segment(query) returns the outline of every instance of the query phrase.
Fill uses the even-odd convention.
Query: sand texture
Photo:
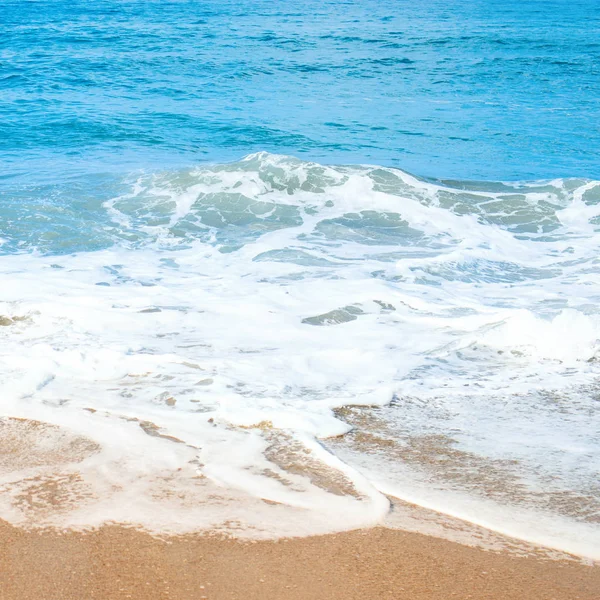
[[[84,600],[91,598],[106,600],[132,598],[142,600],[260,599],[264,600],[389,598],[412,600],[422,599],[533,600],[597,600],[600,596],[600,567],[573,560],[555,560],[483,550],[420,534],[380,528],[324,536],[275,541],[246,542],[200,535],[161,539],[124,527],[108,526],[92,533],[44,531],[27,531],[0,521],[0,600]]]

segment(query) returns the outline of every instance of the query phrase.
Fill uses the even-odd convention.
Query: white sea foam
[[[126,519],[164,532],[216,527],[259,535],[332,531],[381,522],[389,506],[384,491],[513,535],[581,554],[600,557],[599,530],[593,519],[556,514],[534,503],[500,506],[476,491],[438,482],[428,491],[416,471],[402,467],[387,469],[385,456],[365,458],[349,449],[337,456],[316,441],[346,434],[351,427],[333,413],[344,405],[384,406],[394,399],[418,399],[419,405],[397,402],[387,413],[399,436],[442,435],[482,459],[518,462],[523,485],[542,492],[572,491],[588,497],[597,489],[598,458],[597,415],[600,336],[597,206],[586,197],[598,183],[558,181],[535,184],[452,187],[379,167],[327,167],[260,153],[233,164],[139,177],[128,192],[105,202],[116,244],[110,249],[65,255],[19,254],[0,258],[3,287],[0,315],[9,323],[0,329],[2,415],[48,422],[97,443],[100,449],[76,465],[88,491],[70,509],[34,517],[41,522],[80,525]],[[0,505],[1,515],[25,523],[28,514],[16,501],[23,478],[42,466],[2,474],[2,482],[13,490]],[[268,449],[282,446],[293,456],[280,466]],[[535,478],[536,469],[548,476],[544,483]]]

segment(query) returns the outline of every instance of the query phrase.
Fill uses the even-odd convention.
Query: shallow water
[[[4,438],[19,444],[19,467],[0,464],[0,515],[15,522],[91,525],[107,520],[129,520],[160,530],[185,531],[199,526],[260,535],[321,532],[381,523],[390,509],[385,493],[533,542],[598,557],[600,320],[598,134],[593,116],[599,103],[597,9],[595,2],[569,3],[570,19],[563,18],[566,3],[526,3],[428,4],[428,10],[405,3],[294,5],[293,10],[265,3],[111,2],[5,3],[0,11],[7,30],[1,45],[0,246],[0,383],[4,416],[46,421],[54,426],[28,428],[3,420]],[[59,504],[53,509],[45,482],[59,476]],[[49,448],[63,448],[64,459],[43,459]]]

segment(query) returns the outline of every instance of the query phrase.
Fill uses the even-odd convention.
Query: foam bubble
[[[61,482],[82,500],[61,513],[60,522],[81,524],[123,519],[161,528],[226,527],[227,514],[248,531],[320,532],[381,522],[389,504],[379,490],[418,489],[416,476],[383,469],[385,481],[327,451],[316,441],[347,434],[352,427],[334,412],[344,405],[391,406],[387,419],[403,425],[402,436],[420,435],[425,427],[452,438],[458,448],[488,459],[517,460],[525,486],[536,487],[533,464],[575,492],[588,489],[597,469],[597,443],[588,419],[595,407],[600,333],[595,202],[589,199],[598,182],[555,181],[526,184],[446,184],[419,179],[397,170],[373,166],[333,167],[259,153],[233,164],[135,176],[128,191],[103,200],[104,218],[86,225],[91,240],[111,238],[111,246],[95,251],[24,253],[4,256],[0,265],[3,281],[0,384],[5,415],[43,421],[91,441],[102,449],[75,468],[61,467]],[[509,533],[558,545],[568,537],[562,518],[544,511],[544,532],[517,520]],[[452,513],[478,522],[473,496],[458,483],[439,492],[438,510],[452,496]],[[293,451],[283,466],[276,461],[274,434],[286,436]],[[1,515],[28,520],[9,501]],[[525,509],[529,516],[539,509],[534,498]],[[30,476],[23,472],[14,476],[11,485]],[[167,500],[175,513],[159,509]],[[242,497],[252,509],[236,507]]]

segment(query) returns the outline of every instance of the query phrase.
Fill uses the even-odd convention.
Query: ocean
[[[168,533],[209,529],[250,536],[301,535],[369,526],[390,521],[390,496],[524,540],[589,557],[600,558],[600,6],[595,0],[349,1],[307,1],[5,0],[0,10],[0,433],[25,445],[29,463],[0,466],[0,519],[37,525],[90,526],[123,520]],[[59,510],[24,507],[34,477],[58,477],[64,502]],[[39,423],[25,432],[17,418]]]

